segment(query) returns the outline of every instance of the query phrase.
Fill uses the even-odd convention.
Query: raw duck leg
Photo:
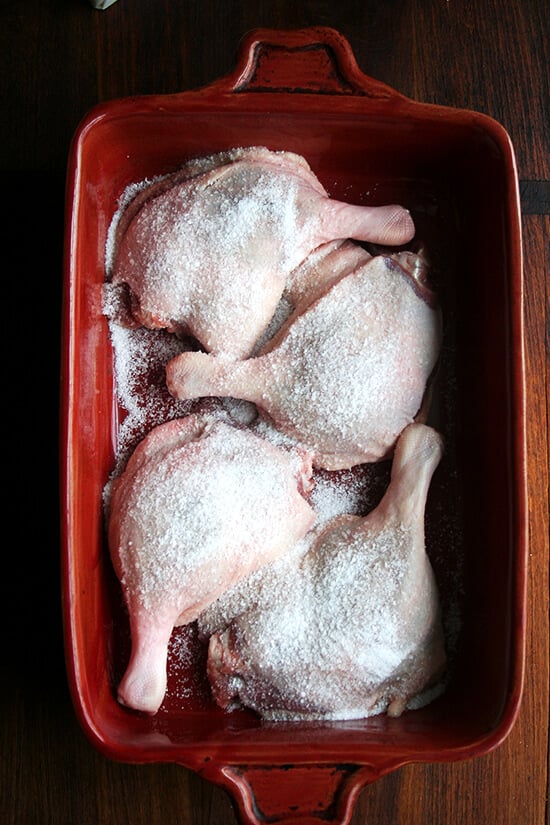
[[[307,457],[276,448],[252,433],[207,416],[198,414],[157,426],[136,448],[121,476],[114,480],[107,497],[109,544],[114,567],[121,582],[129,614],[132,645],[130,662],[117,691],[123,705],[152,714],[158,710],[165,692],[167,647],[173,626],[190,623],[222,593],[241,578],[288,551],[311,526],[316,515],[300,493],[310,487],[311,463]]]
[[[425,285],[425,269],[419,256],[407,252],[369,258],[349,273],[350,260],[359,254],[347,244],[330,250],[320,261],[319,280],[329,285],[325,292],[302,312],[298,309],[258,356],[244,361],[231,361],[204,353],[182,353],[167,364],[167,384],[171,394],[180,399],[214,396],[230,396],[253,402],[279,430],[312,451],[315,466],[333,470],[381,459],[390,453],[400,432],[419,414],[427,384],[438,358],[440,343],[440,318],[434,296]],[[343,278],[337,278],[341,254]],[[313,280],[307,272],[305,291]]]
[[[230,608],[224,615],[223,598],[198,620],[201,633],[210,635],[207,670],[215,700],[223,708],[250,707],[269,720],[360,718],[383,712],[396,717],[408,706],[419,706],[433,698],[442,676],[446,659],[436,583],[425,549],[424,528],[425,505],[431,478],[443,452],[440,435],[426,425],[412,424],[404,431],[396,447],[390,484],[380,504],[366,517],[340,515],[303,542],[303,550],[285,557],[244,582],[225,597]]]
[[[193,335],[207,351],[240,358],[250,354],[273,315],[289,275],[316,246],[335,239],[348,238],[397,245],[407,243],[414,235],[414,224],[407,210],[397,205],[374,207],[351,205],[331,199],[303,157],[289,152],[273,152],[261,147],[234,150],[188,163],[182,170],[145,188],[127,206],[114,233],[111,278],[113,285],[124,285],[130,293],[134,321],[145,326]]]

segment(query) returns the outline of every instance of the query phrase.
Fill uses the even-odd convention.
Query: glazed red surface
[[[86,117],[75,135],[68,166],[64,336],[62,380],[63,550],[63,589],[68,671],[77,714],[93,743],[109,757],[130,762],[175,761],[196,770],[232,791],[244,822],[260,822],[293,808],[300,821],[346,821],[360,786],[409,761],[443,761],[480,756],[503,742],[515,719],[522,694],[526,559],[521,242],[516,174],[512,147],[503,128],[485,115],[416,103],[360,73],[344,39],[330,29],[252,33],[244,43],[235,73],[204,89],[175,95],[118,100],[97,107]],[[196,668],[183,676],[192,687],[191,699],[168,699],[154,718],[132,713],[117,704],[115,688],[129,653],[127,621],[105,543],[101,494],[114,464],[119,414],[113,390],[112,355],[101,299],[106,234],[120,196],[128,184],[175,170],[186,158],[254,144],[302,153],[333,197],[370,204],[400,202],[410,209],[417,227],[417,241],[430,250],[433,285],[439,295],[445,320],[445,337],[433,422],[446,439],[446,454],[434,480],[428,507],[428,548],[445,605],[459,605],[461,624],[452,655],[450,682],[444,695],[423,709],[392,719],[383,716],[347,723],[266,725],[246,711],[226,715],[212,704],[201,674],[203,650],[197,645]],[[384,466],[367,472],[385,474]]]

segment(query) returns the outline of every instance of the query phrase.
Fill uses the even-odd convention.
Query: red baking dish
[[[521,699],[524,663],[526,558],[527,550],[521,235],[517,179],[512,145],[503,127],[485,115],[415,102],[359,71],[347,41],[333,29],[315,28],[296,31],[255,31],[244,40],[234,73],[198,91],[118,100],[97,106],[80,124],[71,147],[68,169],[62,384],[62,583],[68,675],[77,715],[92,743],[109,758],[132,763],[174,762],[196,771],[229,791],[242,823],[347,823],[360,788],[407,763],[459,760],[483,755],[503,742],[515,721]],[[384,715],[351,722],[265,724],[247,710],[225,713],[214,706],[201,679],[201,647],[183,677],[188,688],[179,699],[174,688],[155,717],[133,713],[116,703],[116,686],[128,654],[127,618],[104,538],[102,490],[113,468],[120,416],[114,391],[111,343],[102,307],[106,236],[120,197],[129,184],[174,170],[187,159],[247,144],[302,153],[332,196],[363,203],[400,202],[410,209],[417,225],[417,239],[430,253],[433,281],[443,307],[445,337],[433,423],[443,434],[447,449],[429,495],[427,541],[444,608],[450,660],[446,691],[429,705],[392,720]]]

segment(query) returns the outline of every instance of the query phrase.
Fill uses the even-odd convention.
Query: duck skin
[[[223,709],[247,706],[269,720],[353,719],[384,712],[398,717],[406,707],[423,705],[436,695],[446,660],[436,581],[425,549],[424,528],[425,506],[430,480],[443,452],[440,435],[426,425],[412,424],[404,431],[396,447],[390,484],[379,506],[366,517],[340,515],[318,531],[313,530],[300,549],[270,566],[236,588],[198,620],[203,635],[210,635],[207,667],[214,698]]]
[[[294,300],[298,308],[258,356],[234,362],[211,354],[192,352],[179,354],[167,364],[166,377],[169,391],[179,400],[220,395],[251,401],[276,428],[312,452],[315,466],[331,470],[348,468],[356,464],[378,460],[389,455],[399,434],[418,416],[440,349],[440,316],[435,297],[425,283],[426,268],[420,256],[410,253],[374,256],[352,250],[348,242],[336,249],[333,244],[326,255],[315,252],[317,279],[311,277],[310,264],[303,281],[297,276]],[[303,309],[304,297],[324,283],[325,292]]]
[[[414,225],[408,210],[396,205],[373,207],[351,205],[331,199],[303,157],[290,152],[274,152],[262,147],[249,147],[191,161],[179,171],[144,187],[123,210],[114,235],[112,260],[109,264],[111,283],[129,292],[133,321],[150,328],[161,328],[194,336],[207,351],[239,358],[249,355],[271,319],[290,273],[320,244],[342,237],[387,244],[406,244],[414,235]]]
[[[152,714],[158,710],[166,689],[167,646],[174,626],[190,623],[222,593],[240,579],[289,550],[311,526],[316,515],[301,494],[310,486],[311,464],[307,457],[279,449],[248,431],[199,413],[155,427],[136,448],[122,474],[113,481],[107,496],[109,546],[114,567],[122,586],[129,615],[132,646],[130,660],[117,692],[121,704]]]

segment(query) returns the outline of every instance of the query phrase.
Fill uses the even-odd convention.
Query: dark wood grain
[[[107,761],[92,748],[76,724],[64,673],[59,582],[59,520],[57,496],[57,409],[65,163],[71,136],[84,113],[99,100],[144,93],[169,93],[204,85],[232,70],[240,39],[249,29],[262,26],[288,29],[310,25],[328,25],[340,30],[349,41],[362,70],[415,99],[485,112],[500,121],[511,135],[516,151],[524,208],[525,303],[530,539],[529,599],[525,693],[518,721],[504,745],[479,760],[439,765],[411,765],[364,789],[356,807],[352,825],[494,825],[542,825],[547,820],[549,688],[548,561],[548,489],[549,483],[548,402],[549,164],[548,13],[544,0],[456,0],[339,0],[338,4],[316,0],[204,0],[119,0],[107,11],[96,11],[84,0],[30,0],[1,4],[0,49],[3,117],[0,152],[5,190],[3,277],[4,286],[5,422],[4,473],[8,490],[6,528],[1,608],[5,635],[1,687],[0,822],[10,825],[181,825],[233,825],[237,822],[226,794],[178,765],[128,766]]]

